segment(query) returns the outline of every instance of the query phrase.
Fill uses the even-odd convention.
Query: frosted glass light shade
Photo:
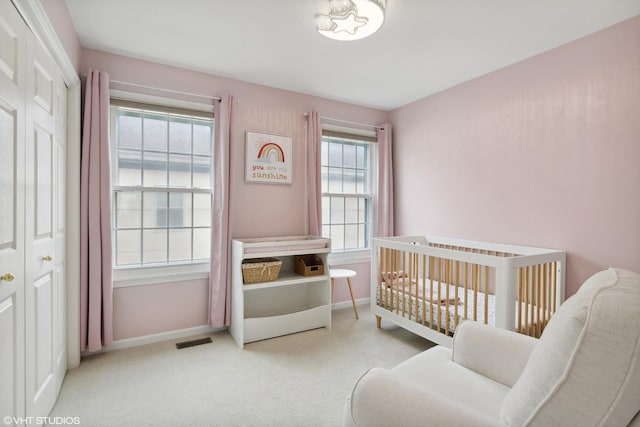
[[[330,0],[331,10],[329,14],[320,14],[316,15],[317,32],[326,37],[336,40],[346,41],[362,39],[371,35],[380,29],[384,22],[385,16],[384,12],[385,0]]]

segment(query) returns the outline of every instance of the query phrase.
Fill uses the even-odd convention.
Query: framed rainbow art
[[[246,133],[245,166],[245,182],[288,184],[292,182],[293,163],[292,162],[292,138],[283,136],[265,134],[248,131]]]

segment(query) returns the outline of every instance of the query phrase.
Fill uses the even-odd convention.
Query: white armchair
[[[609,269],[596,274],[586,281],[575,295],[565,301],[547,326],[539,340],[527,336],[469,321],[462,323],[455,332],[452,350],[438,345],[411,358],[392,369],[372,368],[358,380],[345,406],[344,426],[447,426],[640,426],[640,275],[620,269]]]

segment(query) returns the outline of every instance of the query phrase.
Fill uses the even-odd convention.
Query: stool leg
[[[376,322],[377,328],[381,328],[381,316],[376,315]]]
[[[356,319],[359,319],[358,311],[357,310],[353,293],[351,283],[351,281],[349,277],[347,277],[347,281],[351,297],[354,310]]]
[[[331,300],[332,302],[334,287],[334,283],[335,279],[333,278],[330,279],[331,283]]]

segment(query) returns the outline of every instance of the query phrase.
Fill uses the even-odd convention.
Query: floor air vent
[[[212,339],[209,337],[206,338],[198,339],[187,341],[176,343],[176,347],[177,349],[181,349],[195,346],[210,343],[212,343]]]

